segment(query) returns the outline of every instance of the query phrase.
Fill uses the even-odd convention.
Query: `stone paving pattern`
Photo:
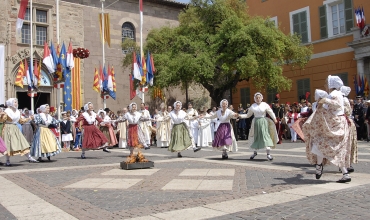
[[[107,172],[119,168],[119,163],[128,155],[128,151],[114,149],[110,155],[101,151],[88,152],[86,160],[79,159],[80,152],[62,153],[53,158],[52,162],[29,164],[24,157],[15,156],[10,159],[14,167],[1,167],[0,175],[55,206],[79,219],[117,219],[132,218],[186,208],[192,208],[204,205],[269,193],[273,193],[308,185],[314,185],[332,182],[327,180],[314,180],[314,167],[308,164],[303,150],[304,144],[299,143],[295,144],[285,143],[271,153],[275,159],[271,162],[266,160],[266,154],[261,152],[253,162],[248,159],[251,151],[243,146],[245,142],[239,141],[240,152],[228,154],[230,159],[222,162],[220,152],[213,152],[209,147],[197,153],[190,151],[183,152],[183,158],[179,159],[165,149],[155,148],[144,152],[147,158],[153,161],[157,161],[154,168],[159,170],[151,175],[101,175]],[[363,185],[310,197],[295,201],[217,217],[213,219],[312,219],[316,218],[329,219],[369,219],[368,209],[370,202],[369,185]],[[163,187],[173,179],[190,180],[233,180],[232,190],[162,190]],[[127,189],[92,189],[64,188],[67,186],[89,178],[110,178],[143,179]],[[236,173],[232,176],[179,176],[186,169],[234,169]],[[354,165],[356,172],[369,173],[370,153],[370,145],[365,142],[360,142],[359,158],[366,161]],[[248,165],[249,163],[273,166],[296,167],[298,171],[287,171],[229,164],[228,163],[236,162]],[[5,207],[0,205],[0,219],[16,219]],[[338,169],[333,166],[326,166],[323,174],[339,174]],[[12,173],[5,173],[9,171],[18,171],[29,168],[28,172]],[[44,171],[38,169],[49,168],[61,168],[60,170]],[[281,155],[287,156],[274,156],[274,153]],[[72,166],[77,166],[70,169],[64,169]],[[6,159],[1,156],[0,161]]]

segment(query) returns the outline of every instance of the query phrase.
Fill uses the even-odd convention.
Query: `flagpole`
[[[33,17],[32,4],[32,0],[30,0],[30,49],[30,64],[32,67],[33,63]],[[34,112],[34,85],[29,85],[31,88],[30,94],[31,98],[31,111]],[[31,80],[32,83],[30,84],[34,84],[34,79],[33,66],[31,69],[33,70],[32,73],[30,73],[32,77]],[[35,114],[37,114],[36,112]]]
[[[144,63],[143,58],[143,10],[142,12],[143,8],[143,1],[141,0],[139,2],[140,18],[140,50],[141,66],[143,66],[143,61]],[[142,96],[142,103],[145,103],[144,97],[145,98],[144,90],[145,89],[141,88]],[[144,72],[143,74],[145,74]]]
[[[60,43],[60,32],[59,28],[60,30],[59,24],[60,26],[59,21],[59,0],[56,0],[56,5],[57,21],[57,45],[61,44]],[[58,82],[56,94],[57,96],[57,110],[58,120],[60,120],[61,119],[60,114],[60,91],[61,87],[59,82]]]
[[[105,0],[100,0],[102,4],[102,48],[103,68],[104,70],[105,64],[105,26],[104,22],[105,24],[104,17],[104,4]],[[103,97],[102,95],[103,101],[103,107],[105,110],[106,106],[106,99],[104,93],[104,89],[103,91]]]

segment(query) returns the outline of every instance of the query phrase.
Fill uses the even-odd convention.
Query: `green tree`
[[[251,80],[255,87],[259,89],[268,88],[279,90],[290,90],[292,81],[283,75],[283,66],[289,65],[293,68],[303,68],[308,62],[312,53],[312,46],[302,46],[298,35],[286,35],[277,28],[268,19],[260,17],[251,17],[248,13],[247,4],[242,0],[194,0],[179,16],[179,25],[175,27],[164,27],[150,31],[146,40],[146,49],[153,54],[157,71],[155,78],[155,84],[161,88],[177,86],[184,88],[191,83],[199,84],[209,91],[211,98],[217,103],[222,99],[226,91],[235,88],[238,82],[245,80]],[[126,59],[132,59],[128,55]]]

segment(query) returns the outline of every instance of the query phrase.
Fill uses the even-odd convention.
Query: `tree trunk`
[[[188,83],[187,82],[185,83],[186,89],[185,87],[186,95],[186,107],[188,108],[189,99],[188,92]]]

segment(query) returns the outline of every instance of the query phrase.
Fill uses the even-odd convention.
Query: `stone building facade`
[[[102,45],[100,37],[99,16],[101,12],[101,0],[61,0],[59,4],[59,17],[60,43],[65,43],[67,47],[71,39],[74,48],[81,47],[89,49],[90,57],[82,60],[80,73],[81,81],[81,103],[92,102],[96,109],[103,107],[103,101],[98,93],[92,89],[95,68],[99,68],[102,63]],[[106,101],[107,107],[115,111],[127,105],[131,102],[129,98],[129,74],[131,70],[122,66],[122,61],[125,55],[122,49],[123,32],[127,33],[127,27],[136,42],[140,43],[140,28],[139,1],[127,0],[120,1],[106,0],[104,4],[106,13],[110,15],[111,46],[105,45],[105,63],[114,67],[117,86],[117,96],[116,101],[110,98]],[[16,0],[0,1],[0,44],[4,44],[6,49],[5,76],[6,99],[12,97],[17,97],[20,101],[20,107],[30,107],[30,100],[27,96],[27,85],[23,89],[14,85],[15,77],[21,60],[29,59],[31,51],[24,32],[16,34],[16,23],[20,1]],[[34,40],[34,47],[32,51],[36,60],[43,59],[43,40],[52,41],[56,46],[57,40],[57,13],[55,0],[33,0],[33,13],[35,22],[33,26]],[[159,28],[163,26],[178,26],[178,14],[187,6],[180,3],[164,0],[145,0],[143,12],[144,16],[143,39],[145,39],[149,31],[154,28]],[[42,82],[39,93],[35,100],[35,107],[48,103],[58,107],[56,90],[53,86],[53,78],[44,65],[42,65]],[[209,106],[210,100],[208,93],[201,88],[193,86],[189,89],[190,99],[199,100]],[[168,101],[174,99],[185,101],[185,93],[179,89],[164,90]],[[145,101],[158,104],[161,100],[150,100],[150,95],[146,94]],[[135,97],[132,101],[140,103],[141,99]],[[26,17],[24,25],[28,24]]]

